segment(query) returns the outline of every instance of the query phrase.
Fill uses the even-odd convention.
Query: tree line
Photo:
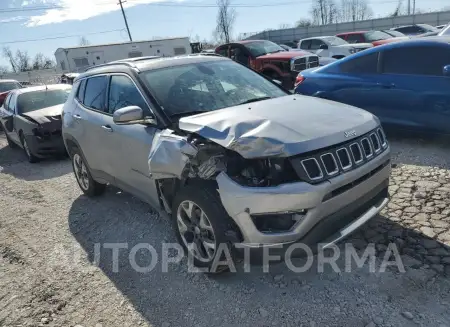
[[[54,61],[48,57],[41,53],[37,53],[33,58],[29,55],[27,51],[22,50],[18,50],[14,52],[8,47],[4,47],[2,50],[2,54],[3,58],[7,60],[11,67],[3,66],[0,67],[0,73],[5,73],[12,72],[16,73],[37,70],[54,68],[56,65]]]

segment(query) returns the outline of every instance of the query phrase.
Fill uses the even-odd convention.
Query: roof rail
[[[124,65],[131,68],[137,68],[135,64],[133,62],[121,61],[114,61],[108,63],[97,65],[88,67],[85,71],[85,72],[89,71],[93,69],[110,66],[119,65]]]
[[[193,54],[189,54],[188,56],[198,56],[202,55],[209,56],[215,56],[222,57],[222,55],[215,53],[197,53]]]

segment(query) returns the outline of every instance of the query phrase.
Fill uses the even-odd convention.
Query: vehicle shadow
[[[284,263],[272,265],[269,273],[264,273],[261,266],[252,267],[251,272],[245,273],[238,264],[238,273],[227,273],[217,276],[188,272],[186,262],[170,265],[167,273],[162,270],[162,243],[176,243],[169,220],[161,217],[146,204],[125,193],[110,187],[102,199],[90,199],[82,195],[74,201],[69,213],[68,222],[71,233],[87,254],[91,262],[96,264],[147,321],[156,326],[268,326],[275,315],[278,326],[299,326],[302,322],[315,323],[321,327],[320,321],[333,321],[342,326],[364,326],[370,322],[370,317],[359,314],[337,314],[331,308],[342,305],[336,301],[336,297],[348,299],[350,307],[377,315],[389,316],[389,312],[373,312],[372,304],[364,300],[364,293],[373,293],[382,302],[389,302],[389,306],[401,307],[405,299],[416,305],[431,305],[437,310],[431,314],[441,315],[443,309],[438,303],[435,292],[425,293],[424,289],[429,281],[435,278],[436,289],[443,294],[450,294],[450,283],[445,283],[447,277],[438,277],[437,270],[443,275],[450,272],[442,262],[450,257],[441,255],[439,265],[431,269],[428,255],[422,254],[426,241],[435,241],[421,233],[401,225],[384,216],[377,217],[349,240],[357,248],[364,248],[368,242],[374,243],[378,257],[382,258],[389,243],[397,244],[407,266],[406,274],[400,277],[396,269],[389,268],[385,274],[379,272],[379,262],[375,273],[371,273],[366,266],[345,272],[346,263],[342,254],[338,260],[339,272],[326,265],[323,273],[315,260],[312,268],[302,273],[296,273],[288,268]],[[143,248],[135,253],[131,249],[140,244],[150,244],[156,251],[158,258],[155,268],[147,272],[139,272],[135,268],[146,267],[156,262],[154,254]],[[449,251],[445,244],[438,241],[435,245],[427,245],[432,250]],[[110,248],[114,244],[121,247],[116,265]],[[317,306],[323,307],[321,320],[311,314],[317,311]],[[301,267],[304,263],[304,259],[295,259],[294,264]],[[228,321],[222,321],[224,312],[228,313]],[[97,243],[101,250],[96,254],[94,249]],[[170,251],[172,257],[177,254]]]
[[[19,148],[12,149],[6,145],[7,143],[3,132],[0,132],[0,173],[8,174],[20,179],[29,181],[49,179],[65,175],[66,174],[72,172],[72,168],[69,161],[65,158],[56,158],[46,159],[34,164],[29,163],[23,150]]]

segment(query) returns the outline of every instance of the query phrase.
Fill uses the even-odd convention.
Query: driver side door
[[[112,158],[112,165],[114,169],[115,182],[119,188],[131,193],[139,198],[155,207],[159,207],[159,201],[155,181],[150,176],[148,165],[148,158],[154,136],[158,130],[156,126],[145,125],[141,124],[123,125],[113,124],[114,136],[114,152]],[[108,103],[108,114],[113,115],[116,110],[129,106],[139,106],[144,112],[144,116],[150,117],[154,117],[149,104],[139,86],[134,81],[131,76],[123,74],[112,74],[109,82]]]

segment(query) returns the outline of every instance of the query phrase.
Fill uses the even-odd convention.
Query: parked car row
[[[373,217],[387,204],[390,167],[390,149],[382,128],[374,115],[354,107],[311,97],[293,95],[267,77],[224,56],[206,54],[166,58],[134,58],[97,66],[76,77],[73,85],[58,85],[17,90],[10,93],[2,109],[1,123],[7,130],[9,145],[23,147],[28,156],[38,154],[38,148],[33,154],[31,144],[42,144],[53,137],[62,140],[71,159],[77,183],[88,197],[103,194],[107,184],[115,185],[148,203],[171,219],[179,241],[193,257],[197,266],[211,267],[221,254],[218,250],[220,244],[231,246],[237,243],[254,250],[281,244],[287,246],[295,242],[302,242],[312,246],[322,242],[330,245],[346,237]],[[266,54],[254,52],[251,60],[263,56],[274,65],[300,65],[285,50]],[[253,52],[259,49],[271,50],[272,45],[246,44]],[[230,51],[234,44],[220,49]],[[234,248],[231,255],[240,255]],[[61,118],[59,109],[64,101]]]

